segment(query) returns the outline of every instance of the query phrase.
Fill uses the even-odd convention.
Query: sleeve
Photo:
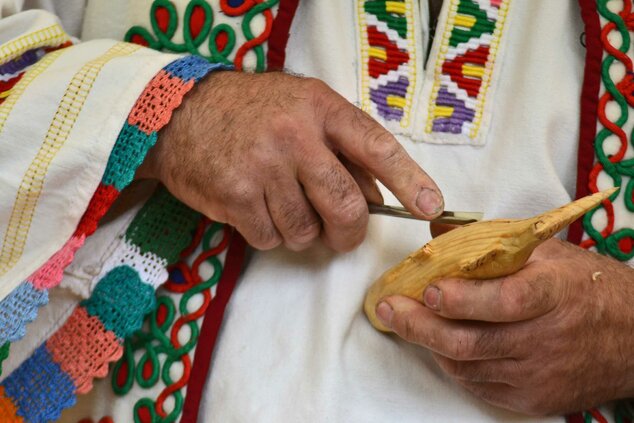
[[[124,188],[132,181],[137,168],[156,141],[158,130],[168,123],[172,113],[195,83],[211,71],[226,68],[197,57],[165,54],[127,43],[105,40],[74,44],[54,16],[42,11],[27,11],[0,20],[0,363],[10,343],[24,336],[26,324],[35,318],[38,308],[47,302],[47,291],[61,282],[64,269]],[[7,421],[22,415],[28,421],[52,419],[73,400],[75,393],[87,392],[93,377],[101,375],[120,347],[120,339],[139,322],[133,318],[119,322],[120,312],[112,309],[112,293],[102,285],[96,288],[92,298],[70,317],[71,334],[85,333],[81,328],[100,328],[98,340],[106,342],[115,354],[104,353],[102,359],[86,368],[73,368],[62,374],[71,385],[47,376],[43,381],[60,382],[58,394],[70,393],[68,398],[60,398],[36,383],[29,384],[34,389],[40,387],[40,397],[26,393],[19,368],[0,385],[0,420]],[[172,239],[165,241],[167,246],[143,244],[158,219],[172,219],[168,212],[188,216],[164,193],[162,198],[144,208],[134,221],[129,237],[146,252],[158,247],[159,263],[174,257],[173,247],[180,244]],[[64,354],[64,342],[36,351],[31,358]],[[127,269],[119,269],[110,277],[104,277],[111,286],[122,278],[133,284],[140,281],[126,276]],[[142,300],[137,299],[126,305],[137,309],[132,315],[148,312]],[[34,403],[47,391],[46,404]],[[129,292],[146,292],[145,287],[131,287]],[[28,412],[41,413],[27,419]],[[31,369],[42,369],[31,362]]]

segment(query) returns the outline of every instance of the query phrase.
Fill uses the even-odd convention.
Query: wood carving
[[[419,250],[413,253],[400,263],[383,274],[368,291],[364,306],[366,314],[374,327],[382,331],[388,331],[376,317],[376,306],[381,299],[391,295],[404,295],[420,301],[427,286],[438,280],[452,277],[481,280],[501,277],[514,273],[522,268],[535,248],[566,227],[616,192],[618,187],[574,201],[567,205],[532,218],[519,220],[508,220],[504,219],[472,223],[446,233],[429,242]]]

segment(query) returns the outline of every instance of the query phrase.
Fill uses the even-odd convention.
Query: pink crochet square
[[[33,274],[28,279],[35,288],[39,290],[49,289],[59,284],[63,277],[64,269],[73,261],[75,253],[83,244],[85,239],[84,235],[78,237],[72,236],[61,249],[56,253],[41,267]]]

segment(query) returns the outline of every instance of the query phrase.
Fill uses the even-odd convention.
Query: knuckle
[[[309,212],[307,212],[303,206],[289,205],[282,211],[282,218],[284,222],[284,226],[287,228],[285,232],[286,238],[291,242],[300,244],[309,243],[319,236],[321,225],[319,221]]]
[[[407,315],[403,316],[395,316],[394,321],[394,325],[401,328],[400,335],[402,337],[406,340],[410,342],[418,344],[422,344],[422,335],[420,332],[417,321],[415,317],[411,315]]]
[[[389,163],[400,157],[402,149],[396,140],[393,135],[379,125],[372,125],[372,127],[367,130],[365,138],[367,141],[367,146],[366,150],[371,160],[372,160],[376,163]]]
[[[303,79],[304,89],[306,91],[314,96],[320,97],[320,96],[329,92],[330,90],[329,86],[321,80],[317,78],[310,77]]]
[[[524,291],[518,288],[518,284],[511,283],[513,282],[505,278],[500,287],[500,304],[503,315],[510,318],[521,315],[526,305],[526,301],[530,299],[528,297]]]
[[[266,224],[263,220],[256,216],[252,216],[245,224],[246,226],[244,233],[248,234],[246,237],[250,244],[254,247],[261,250],[267,250],[272,249],[280,245],[282,241],[281,238],[272,224]]]
[[[269,127],[272,132],[278,140],[281,139],[285,139],[296,136],[298,133],[298,125],[297,120],[292,117],[288,112],[280,112],[272,115],[269,119]]]
[[[342,200],[337,205],[333,211],[332,223],[337,227],[346,228],[361,228],[367,223],[368,215],[367,205],[363,197],[354,191],[349,194],[344,196]]]
[[[459,329],[450,339],[448,343],[448,353],[449,357],[455,360],[468,360],[474,356],[474,346],[475,344],[473,331],[466,329]]]
[[[242,208],[251,208],[258,198],[258,190],[255,184],[248,180],[243,178],[235,178],[231,185],[232,188],[225,193],[223,200],[234,206]]]
[[[465,295],[465,291],[462,284],[460,285],[453,283],[442,285],[442,308],[443,312],[449,315],[466,315],[467,318],[471,314],[477,311],[471,306],[466,306],[465,302],[469,299]]]
[[[262,250],[269,250],[275,248],[280,245],[282,241],[275,231],[271,229],[260,227],[253,227],[253,235],[248,238],[249,244],[257,249]]]

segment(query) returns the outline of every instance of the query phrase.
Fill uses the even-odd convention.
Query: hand
[[[160,179],[174,196],[213,220],[228,223],[236,227],[252,246],[261,249],[271,249],[282,243],[294,250],[304,250],[320,235],[326,245],[337,251],[350,251],[364,240],[368,218],[367,202],[382,203],[382,197],[375,183],[375,175],[415,215],[431,219],[442,213],[443,201],[437,186],[409,156],[392,135],[366,114],[352,105],[322,82],[281,73],[254,74],[218,72],[201,81],[187,97],[159,138],[136,176]]]
[[[558,240],[550,240],[537,249],[525,267],[513,276],[487,281],[442,280],[427,288],[422,299],[426,305],[405,297],[391,297],[377,307],[377,313],[384,323],[405,340],[430,349],[440,367],[450,376],[477,396],[492,404],[526,414],[541,415],[579,411],[615,399],[632,397],[634,391],[634,270],[610,258],[595,254]]]

